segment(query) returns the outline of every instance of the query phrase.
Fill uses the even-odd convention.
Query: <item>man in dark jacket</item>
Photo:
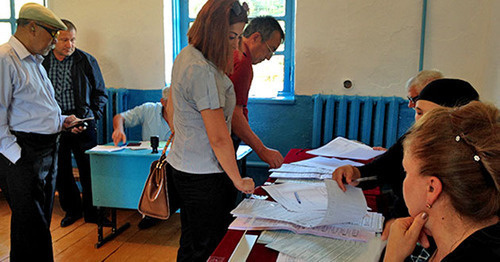
[[[96,128],[95,121],[103,115],[103,108],[107,100],[104,81],[98,63],[93,56],[75,47],[76,33],[76,27],[70,21],[61,19],[68,29],[60,32],[57,43],[53,51],[48,54],[43,63],[54,87],[56,100],[64,114],[73,114],[82,119],[87,118],[87,131],[77,134],[65,133],[61,135],[59,151],[58,173],[56,181],[56,189],[58,190],[61,207],[67,213],[60,223],[62,228],[72,224],[83,216],[86,222],[97,223],[97,211],[92,202],[90,167],[89,156],[85,154],[85,150],[92,148],[97,144]],[[73,176],[71,154],[73,152],[79,171],[80,180],[82,188],[82,198]]]

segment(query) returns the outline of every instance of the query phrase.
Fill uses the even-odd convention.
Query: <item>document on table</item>
[[[89,150],[95,152],[112,152],[121,150],[125,148],[125,146],[121,146],[105,145],[98,145],[93,148]]]
[[[346,165],[358,166],[362,166],[365,164],[349,160],[341,160],[336,158],[332,158],[328,157],[319,156],[317,157],[316,157],[292,163],[293,165],[304,166],[322,168],[330,170],[331,172],[335,171],[338,167]]]
[[[330,173],[330,169],[314,167],[311,167],[293,164],[284,164],[279,168],[275,169],[271,169],[268,171],[272,172],[276,172],[297,173],[316,173],[321,174],[326,173]]]
[[[368,146],[355,141],[351,140],[341,137],[338,137],[333,140],[327,144],[317,149],[311,150],[307,152],[310,154],[323,156],[338,157],[361,160],[367,160],[375,157],[384,153],[385,151],[375,150]]]
[[[310,210],[303,212],[293,212],[288,210],[278,203],[269,201],[262,200],[246,199],[239,204],[231,213],[236,216],[249,217],[255,217],[286,221],[306,227],[313,227],[323,225],[328,225],[346,223],[359,220],[366,214],[367,210],[366,200],[363,195],[361,189],[347,185],[347,191],[343,192],[338,186],[335,181],[329,180],[325,180],[328,198],[327,210]],[[295,201],[297,201],[294,195]]]
[[[311,179],[322,180],[330,178],[332,178],[332,174],[331,172],[325,173],[299,173],[289,172],[291,173],[285,172],[274,172],[269,176],[272,178],[285,178],[306,179]]]
[[[246,261],[248,256],[250,253],[252,248],[256,241],[258,236],[256,235],[243,234],[243,235],[232,254],[228,261],[231,262],[235,262]]]
[[[242,217],[238,217],[230,224],[229,229],[238,230],[287,230],[299,234],[308,234],[331,238],[366,242],[375,237],[375,233],[357,226],[344,224],[336,225],[328,225],[309,228],[300,226],[287,222],[275,220],[256,218]]]
[[[277,202],[290,211],[300,212],[315,211],[326,211],[328,204],[328,195],[325,183],[313,184],[282,183],[284,184],[277,184],[269,186],[263,186],[262,188]]]
[[[290,235],[292,236],[279,237],[269,244],[265,246],[292,257],[309,261],[329,261],[363,262],[370,261],[375,262],[379,260],[382,251],[385,246],[385,241],[381,241],[379,237],[372,238],[368,243],[353,241],[332,239],[307,235]]]

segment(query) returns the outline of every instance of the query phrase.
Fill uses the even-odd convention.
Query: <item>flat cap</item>
[[[61,30],[67,30],[67,28],[60,18],[49,9],[39,4],[35,3],[25,3],[21,8],[19,14],[19,18],[38,21],[42,22]]]

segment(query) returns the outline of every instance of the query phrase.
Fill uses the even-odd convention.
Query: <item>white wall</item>
[[[296,48],[295,89],[297,95],[311,95],[316,93],[396,96],[406,96],[404,85],[407,79],[418,71],[422,1],[410,0],[297,0],[296,13]],[[73,20],[78,28],[78,46],[96,56],[102,68],[107,86],[140,89],[158,89],[164,85],[163,0],[138,1],[134,0],[49,0],[49,7],[62,17]],[[429,1],[424,69],[438,68],[447,76],[460,78],[470,81],[479,91],[483,100],[496,102],[500,106],[500,91],[499,64],[500,28],[497,15],[500,11],[500,1],[490,0],[440,0]],[[341,86],[344,79],[351,79],[355,85],[347,91]]]
[[[353,0],[349,1],[337,0],[323,1],[319,0],[297,1],[296,56],[296,94],[309,94],[321,93],[376,95],[394,95],[405,96],[404,85],[407,79],[418,71],[420,44],[422,1],[404,0],[379,1],[375,0]],[[424,69],[438,68],[447,76],[460,78],[470,81],[482,95],[483,100],[500,102],[499,79],[499,57],[500,35],[497,15],[500,11],[499,1],[477,0],[442,0],[428,2],[428,6]],[[352,79],[355,87],[345,91],[342,84],[345,79]]]
[[[142,1],[134,0],[48,0],[48,6],[59,16],[74,22],[78,30],[77,37],[77,46],[95,56],[100,64],[107,87],[138,89],[161,89],[165,84],[165,76],[163,14],[163,0],[147,0]]]

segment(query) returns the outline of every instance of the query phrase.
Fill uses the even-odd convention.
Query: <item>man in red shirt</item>
[[[256,152],[258,156],[272,168],[277,168],[281,166],[283,162],[283,157],[279,151],[266,147],[256,134],[251,129],[248,122],[248,110],[247,108],[248,96],[253,76],[253,72],[252,65],[260,63],[266,59],[269,60],[284,39],[284,32],[276,19],[269,16],[253,18],[244,31],[241,43],[240,50],[234,50],[234,71],[230,78],[233,82],[236,95],[236,105],[232,119],[232,138],[236,149],[241,141],[245,142],[248,145]]]

